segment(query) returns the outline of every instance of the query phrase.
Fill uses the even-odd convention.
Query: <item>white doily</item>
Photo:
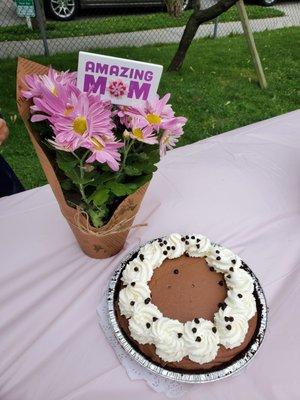
[[[97,312],[99,323],[108,341],[112,347],[131,380],[143,380],[156,392],[165,394],[168,398],[177,398],[182,396],[188,392],[191,388],[195,386],[194,384],[181,383],[164,378],[147,370],[147,369],[141,366],[129,356],[121,346],[116,338],[112,329],[108,318],[107,301],[107,295],[105,293],[97,309]]]

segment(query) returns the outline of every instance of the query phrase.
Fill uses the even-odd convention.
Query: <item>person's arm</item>
[[[9,130],[7,125],[4,119],[3,118],[2,114],[0,112],[0,145],[6,140],[9,134]]]

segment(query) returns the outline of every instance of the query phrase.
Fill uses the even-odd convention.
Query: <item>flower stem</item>
[[[129,145],[125,145],[124,150],[124,154],[121,166],[119,173],[122,172],[125,166],[128,154],[131,148],[134,143],[134,140],[132,140],[127,144]]]
[[[84,163],[89,152],[89,151],[90,150],[86,151],[82,157],[83,158],[78,157],[73,151],[73,155],[78,159],[79,162],[80,174],[81,181],[84,177],[85,172],[83,167],[84,165]],[[89,202],[86,196],[84,189],[84,185],[81,183],[79,183],[78,186],[83,200],[88,206]]]

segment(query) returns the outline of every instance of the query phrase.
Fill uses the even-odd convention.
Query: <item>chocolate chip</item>
[[[234,264],[236,264],[236,260],[234,259],[230,261]]]
[[[218,306],[220,308],[223,310],[226,310],[224,309],[228,306],[227,305],[224,301],[223,303],[219,303]]]
[[[195,333],[197,332],[197,328],[193,327],[195,328],[192,328],[192,332]]]
[[[199,249],[200,247],[200,245],[198,244],[196,244],[196,248]]]
[[[223,303],[218,303],[218,307],[221,308],[223,305]]]
[[[161,237],[160,239],[159,237],[158,242],[161,243],[162,241]]]
[[[134,271],[137,272],[139,271],[139,268],[138,267],[134,267]]]
[[[130,304],[132,306],[134,306],[135,302],[133,301],[131,301]]]
[[[163,247],[164,246],[163,243],[160,243],[160,247]]]
[[[177,333],[178,338],[181,338],[183,334],[181,333]]]
[[[185,237],[181,237],[181,241],[184,242],[185,241]]]
[[[225,322],[229,322],[230,320],[230,318],[226,316],[224,318]]]
[[[232,330],[230,329],[232,328],[230,324],[228,324],[227,326],[226,324],[226,329],[228,330]]]
[[[210,267],[210,269],[209,267],[210,271],[214,272],[212,271],[214,271],[214,267]]]
[[[199,243],[201,239],[197,238],[196,242]]]
[[[187,239],[189,239],[189,236],[187,235],[184,237]]]
[[[213,327],[212,330],[213,333],[216,333],[217,331],[216,327]]]
[[[231,277],[230,273],[229,275],[226,275],[226,278],[230,279]]]
[[[136,283],[135,282],[131,282],[131,286],[135,286]]]
[[[200,322],[198,318],[195,318],[194,321],[196,324],[199,324]]]
[[[167,241],[165,239],[163,243],[166,245],[167,245]]]
[[[151,300],[149,297],[145,299],[144,302],[145,304],[149,304]]]
[[[165,250],[164,252],[163,250],[163,254],[166,255],[169,253]]]
[[[221,286],[225,285],[224,284],[224,282],[222,280],[217,283]]]
[[[237,296],[240,298],[244,297],[243,296],[243,295],[239,293]]]
[[[179,270],[178,269],[174,269],[173,273],[176,274],[180,273],[179,272]]]
[[[191,235],[191,239],[193,239],[194,241],[195,237],[194,234],[192,237]]]
[[[152,325],[148,322],[146,323],[146,327],[149,329],[151,326]]]
[[[220,261],[218,260],[221,260],[221,258],[222,257],[218,256],[217,255],[216,260]]]
[[[144,261],[144,255],[142,254],[140,254],[139,257],[141,261]]]
[[[167,246],[167,250],[170,250],[172,248],[169,246]]]
[[[216,253],[219,254],[221,252],[218,250],[216,250]]]
[[[155,322],[159,319],[156,317],[154,317],[152,318],[153,322]]]
[[[172,246],[171,249],[174,250],[177,248],[174,246]]]
[[[185,244],[188,245],[189,245],[189,241],[186,241]]]
[[[195,340],[195,341],[200,342],[201,342],[201,337],[199,336],[197,336]]]
[[[229,317],[229,321],[232,322],[234,321],[234,317]]]
[[[232,267],[231,267],[228,269],[232,272],[234,272],[234,268]]]

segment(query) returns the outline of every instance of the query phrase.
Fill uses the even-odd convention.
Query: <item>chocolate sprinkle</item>
[[[156,317],[154,317],[152,318],[153,322],[155,322],[159,319]]]
[[[193,239],[194,241],[195,237],[194,234],[192,237],[191,235],[191,239]]]
[[[174,250],[177,248],[174,246],[172,246],[171,249]]]
[[[170,250],[172,248],[169,246],[167,246],[167,250]]]
[[[214,272],[212,271],[214,271],[214,267],[210,267],[210,269],[209,267],[210,271]]]
[[[181,338],[182,337],[182,333],[177,333],[178,338]]]
[[[229,317],[229,321],[232,322],[234,321],[234,317]]]
[[[221,258],[222,257],[218,256],[217,255],[216,260],[220,261],[218,260],[221,260]]]
[[[185,241],[185,237],[181,237],[181,241],[184,242]]]
[[[180,273],[179,272],[179,270],[178,269],[174,269],[173,273],[176,274]]]
[[[216,333],[217,331],[216,327],[213,327],[212,330],[213,333]]]
[[[217,283],[221,286],[225,285],[224,284],[224,282],[222,280]]]
[[[234,272],[234,268],[232,267],[231,267],[228,269],[232,272]]]
[[[196,248],[199,249],[200,247],[200,245],[198,244],[196,244]]]
[[[163,250],[163,254],[166,255],[169,253],[165,250],[164,252]]]
[[[231,325],[229,323],[227,326],[226,324],[226,329],[229,330],[231,330]]]
[[[139,271],[139,268],[138,267],[134,267],[134,271],[137,272]]]
[[[163,242],[166,246],[167,244],[167,242],[166,240]]]
[[[239,293],[237,296],[240,298],[244,297],[243,296],[243,295]]]
[[[152,325],[148,322],[146,323],[146,327],[149,329],[151,326]]]
[[[200,342],[201,342],[201,337],[199,336],[197,336],[195,340],[195,341]]]
[[[163,247],[164,246],[163,243],[160,243],[160,247]]]
[[[196,324],[199,324],[200,322],[198,318],[195,318],[194,321]]]
[[[142,254],[140,254],[139,257],[141,261],[144,261],[144,255]]]
[[[225,322],[229,322],[230,320],[230,318],[226,316],[224,318]]]
[[[188,245],[189,245],[189,241],[186,241],[185,244]]]
[[[234,259],[230,261],[234,264],[236,264],[236,260]]]
[[[192,328],[192,332],[195,333],[197,332],[197,328],[193,327],[195,328]]]
[[[131,286],[135,286],[136,283],[135,282],[131,282]]]
[[[144,302],[145,304],[149,304],[151,300],[149,297],[145,299]]]
[[[133,301],[131,301],[130,304],[132,306],[134,306],[135,302]]]
[[[218,250],[216,250],[216,253],[219,254],[221,252]]]
[[[230,274],[225,277],[229,279],[231,278],[231,275]]]
[[[200,241],[200,239],[198,237],[196,241],[198,244]]]

